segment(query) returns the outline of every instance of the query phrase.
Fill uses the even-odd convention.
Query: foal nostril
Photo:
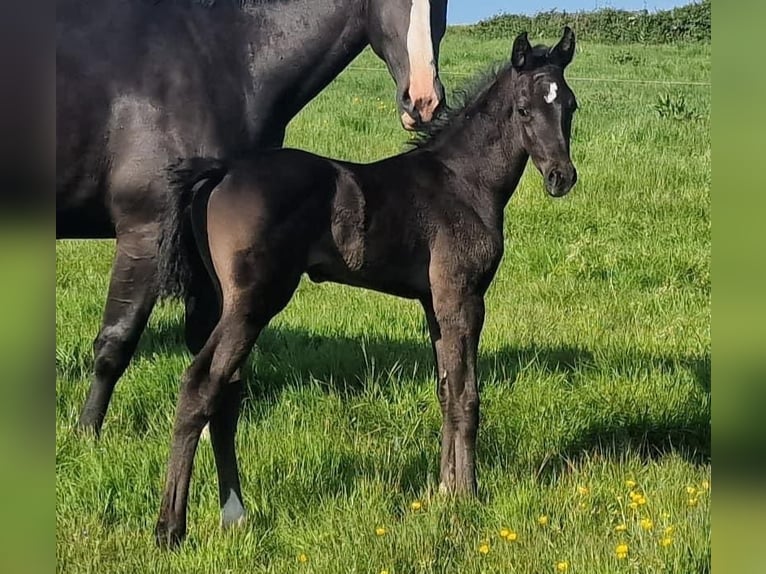
[[[547,181],[549,188],[554,189],[558,188],[563,179],[563,174],[558,170],[554,169],[549,172],[547,179]]]

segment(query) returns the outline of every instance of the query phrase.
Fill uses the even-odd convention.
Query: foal
[[[217,469],[223,527],[244,519],[234,440],[240,404],[241,385],[228,383],[250,352],[262,329],[290,300],[304,271],[314,281],[332,281],[420,300],[425,311],[437,367],[437,392],[443,415],[440,490],[464,494],[476,494],[475,452],[479,411],[476,369],[478,344],[484,318],[484,296],[503,254],[503,210],[521,178],[529,156],[543,176],[548,193],[555,198],[565,195],[576,182],[576,172],[569,155],[571,126],[576,100],[562,74],[576,51],[574,33],[567,27],[556,47],[531,46],[525,32],[514,40],[510,61],[442,122],[431,128],[414,149],[378,162],[362,165],[328,159],[298,150],[270,150],[249,158],[227,161],[199,158],[187,160],[170,170],[179,203],[166,218],[160,265],[166,280],[186,261],[202,261],[216,284],[222,315],[185,374],[178,402],[164,494],[156,530],[158,544],[173,546],[185,536],[188,488],[200,432],[209,421]],[[196,250],[195,257],[183,258],[184,247]]]

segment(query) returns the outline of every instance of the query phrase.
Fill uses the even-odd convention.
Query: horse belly
[[[313,248],[309,253],[307,272],[309,278],[315,283],[331,282],[358,287],[406,298],[419,298],[428,293],[429,283],[427,265],[410,259],[394,259],[389,262],[362,261],[357,267],[352,268],[336,249],[330,249]]]

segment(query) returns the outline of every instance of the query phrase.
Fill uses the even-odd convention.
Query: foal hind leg
[[[298,284],[301,271],[287,272],[275,262],[260,264],[249,262],[250,267],[260,270],[262,287],[255,285],[245,289],[237,289],[237,296],[225,301],[222,316],[210,337],[185,374],[177,408],[165,488],[155,535],[159,546],[177,546],[185,537],[188,491],[194,457],[202,428],[210,420],[222,508],[222,524],[227,525],[240,521],[244,516],[235,449],[235,434],[241,394],[241,384],[231,385],[229,381],[246,359],[263,327],[286,305]],[[277,269],[285,275],[276,276]]]
[[[185,372],[177,406],[164,492],[155,533],[157,543],[164,547],[176,547],[183,539],[186,532],[186,514],[189,486],[194,458],[201,431],[217,409],[225,391],[224,387],[239,365],[244,362],[262,326],[251,322],[244,313],[231,312],[224,314],[205,345]]]
[[[205,269],[204,264],[196,248],[188,250],[188,256],[197,260],[190,265],[192,271],[192,275],[188,282],[185,298],[185,328],[184,332],[186,345],[192,355],[197,355],[203,347],[216,325],[220,317],[220,307],[219,296],[213,283]],[[209,424],[203,430],[202,438],[209,438]]]
[[[209,429],[216,463],[219,485],[219,497],[221,509],[221,526],[226,527],[240,524],[245,516],[235,450],[235,438],[243,387],[240,377],[240,369],[237,369],[228,384],[223,385],[218,406],[203,429],[202,437],[205,437],[205,429]],[[209,277],[200,273],[191,279],[185,303],[186,310],[185,331],[186,344],[192,354],[197,355],[202,349],[219,319],[219,302],[215,287]]]
[[[117,238],[117,247],[101,329],[94,343],[94,373],[89,392],[78,422],[79,428],[99,434],[116,384],[130,362],[157,298],[156,275],[156,226],[147,225],[123,234]]]

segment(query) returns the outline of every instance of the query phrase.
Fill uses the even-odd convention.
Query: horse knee
[[[137,341],[128,331],[117,326],[111,326],[102,329],[93,343],[94,369],[95,376],[99,379],[108,379],[118,377],[125,370]]]

